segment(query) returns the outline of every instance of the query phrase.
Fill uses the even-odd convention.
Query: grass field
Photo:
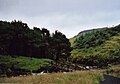
[[[10,83],[25,84],[99,84],[99,80],[100,81],[104,79],[103,76],[103,74],[107,74],[115,76],[119,76],[118,77],[120,76],[120,65],[116,65],[118,66],[113,66],[113,67],[107,70],[92,70],[78,71],[74,72],[62,73],[63,72],[59,73],[49,73],[42,75],[27,76],[23,77],[25,76],[17,77],[11,77],[7,78],[9,77],[0,78],[0,83]]]
[[[46,74],[37,76],[33,76],[19,77],[3,78],[0,79],[0,82],[3,83],[14,83],[29,84],[99,84],[99,80],[102,80],[103,79],[102,75],[103,71],[76,71],[78,72],[66,73],[58,73]]]

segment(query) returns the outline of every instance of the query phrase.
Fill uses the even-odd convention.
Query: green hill
[[[71,56],[72,61],[79,64],[90,65],[96,65],[101,67],[102,66],[107,66],[109,64],[115,64],[120,63],[120,34],[120,25],[117,26],[109,28],[96,29],[95,31],[93,30],[90,31],[85,33],[84,34],[80,33],[76,36],[70,39],[71,44],[73,48],[73,49]]]

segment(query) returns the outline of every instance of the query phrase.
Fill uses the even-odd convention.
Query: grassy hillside
[[[71,43],[71,47],[74,47],[74,41],[81,36],[76,36],[74,37],[69,39],[70,43]]]
[[[2,74],[7,74],[8,72],[8,75],[13,74],[11,73],[15,72],[16,69],[18,73],[19,70],[20,73],[20,70],[24,70],[22,72],[26,71],[30,72],[39,70],[39,69],[51,66],[51,64],[52,60],[46,59],[40,59],[27,57],[17,56],[6,56],[0,55],[0,69],[1,67],[0,72]],[[17,72],[16,74],[19,75]]]
[[[86,33],[83,35],[79,35],[79,34],[73,38],[70,39],[70,41],[72,45],[73,49],[71,56],[72,61],[80,64],[89,65],[103,66],[107,66],[109,64],[118,64],[120,63],[119,59],[120,61],[120,25],[110,28],[106,28],[106,29],[104,28],[98,31],[97,30],[95,31],[91,31],[87,33]]]
[[[119,58],[120,43],[120,36],[114,36],[109,39],[110,40],[104,41],[106,42],[101,45],[93,48],[92,47],[87,49],[74,49],[72,52],[71,56],[73,59],[82,60],[84,61],[80,61],[87,64],[90,64],[91,61],[95,63],[97,63],[98,60],[98,64],[100,60],[103,64],[103,62],[107,62],[109,64],[112,62],[110,61],[115,61],[116,60],[117,63],[117,59],[119,61],[120,56]],[[95,58],[94,59],[94,60],[91,59]],[[113,57],[114,59],[114,60],[112,59]],[[85,57],[86,55],[86,59]]]

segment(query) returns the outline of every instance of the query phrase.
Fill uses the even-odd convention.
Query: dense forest
[[[49,61],[52,60],[56,63],[57,63],[61,60],[66,62],[70,55],[70,51],[73,49],[70,46],[69,38],[68,40],[65,35],[58,31],[55,31],[55,32],[51,34],[46,28],[39,28],[35,27],[32,29],[29,28],[27,24],[22,22],[23,21],[17,21],[15,20],[11,22],[1,21],[0,22],[0,57],[0,70],[2,74],[2,71],[11,69],[21,69],[21,68],[26,66],[27,64],[25,66],[21,66],[20,68],[17,67],[20,66],[21,61],[18,61],[22,59],[21,58],[20,56],[29,58],[49,59],[48,61],[50,63]],[[10,60],[15,58],[16,57],[20,57],[20,59],[16,61],[14,61]],[[39,67],[35,70],[40,69],[40,66],[37,66]],[[31,64],[33,63],[31,60]],[[30,70],[32,69],[27,69]],[[26,61],[28,60],[24,60]],[[37,60],[36,62],[38,62]],[[26,63],[28,62],[24,62]],[[11,68],[10,66],[11,64]]]
[[[59,60],[61,58],[68,58],[69,55],[70,57],[70,51],[71,51],[69,39],[67,39],[65,35],[60,32],[56,31],[55,32],[55,33],[50,34],[49,30],[48,30],[44,28],[40,29],[36,27],[35,27],[32,29],[30,29],[26,23],[22,23],[21,21],[17,21],[7,22],[0,21],[0,54],[3,55],[13,55],[24,56],[40,58],[47,58],[55,60]]]

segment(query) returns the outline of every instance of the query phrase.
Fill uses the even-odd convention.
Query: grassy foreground
[[[79,72],[75,72],[69,73],[71,72],[67,73],[57,73],[47,74],[36,76],[19,77],[4,78],[0,78],[0,82],[3,83],[14,83],[29,84],[99,84],[99,80],[102,80],[103,79],[102,76],[103,71],[77,71]]]
[[[103,80],[103,74],[107,74],[115,76],[120,76],[120,65],[118,65],[111,68],[112,69],[104,70],[98,70],[78,71],[74,72],[62,73],[52,73],[36,76],[38,75],[34,76],[18,77],[13,77],[7,78],[9,77],[1,78],[0,79],[0,83],[10,83],[25,84],[99,84],[99,81]]]

